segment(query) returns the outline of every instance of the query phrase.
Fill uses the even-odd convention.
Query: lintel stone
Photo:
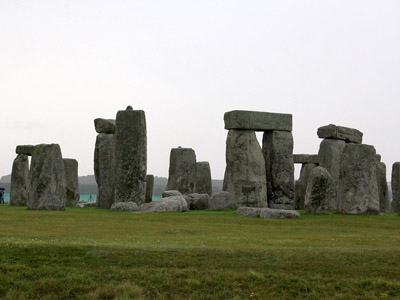
[[[363,133],[360,131],[356,129],[346,127],[338,126],[331,124],[329,125],[323,126],[319,128],[318,129],[317,133],[319,138],[337,139],[358,144],[361,144],[362,142]]]
[[[319,164],[319,159],[318,154],[313,155],[311,154],[295,154],[293,155],[294,163],[297,164]]]

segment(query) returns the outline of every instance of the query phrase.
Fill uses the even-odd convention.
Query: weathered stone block
[[[112,119],[108,119],[98,118],[94,120],[95,128],[95,129],[97,133],[114,134],[115,132],[115,125],[116,121]]]
[[[313,214],[324,214],[328,211],[330,202],[331,202],[330,198],[332,197],[332,184],[333,182],[330,174],[325,168],[321,167],[316,167],[310,172],[306,193],[304,204],[304,209],[306,213]]]
[[[306,163],[304,164],[303,164],[300,172],[300,176],[298,182],[297,180],[296,203],[296,208],[299,209],[304,209],[304,204],[306,193],[307,188],[309,181],[309,176],[312,170],[317,167],[317,164]]]
[[[154,176],[152,175],[146,175],[146,195],[145,202],[148,203],[152,201],[153,192],[154,188]]]
[[[237,208],[236,203],[234,203],[230,200],[231,198],[231,194],[225,191],[221,191],[212,195],[208,202],[209,206],[209,210],[224,210],[232,208]]]
[[[188,209],[193,210],[204,210],[208,209],[209,195],[205,193],[201,194],[195,193],[191,194],[189,194],[184,196],[185,199],[187,203]]]
[[[162,194],[162,198],[172,197],[177,196],[182,196],[182,193],[176,190],[166,190],[168,191],[164,191]]]
[[[196,156],[194,150],[190,148],[184,148],[180,147],[171,149],[170,158],[169,172],[169,176],[167,186],[167,190],[177,190],[183,194],[190,194],[194,192],[196,171]]]
[[[15,206],[23,206],[27,205],[28,196],[29,180],[29,163],[28,156],[23,154],[19,154],[15,159],[13,163],[11,177],[10,200],[10,205]]]
[[[293,157],[294,163],[297,164],[313,164],[318,165],[319,163],[319,157],[316,153],[316,155],[306,154],[294,154]]]
[[[300,217],[300,215],[297,211],[291,210],[275,209],[265,208],[243,207],[239,207],[236,212],[237,214],[249,217],[271,218],[277,219],[290,218],[296,218]]]
[[[392,211],[398,213],[400,213],[400,162],[395,162],[392,167],[391,183],[392,189],[393,198],[391,206],[392,206]]]
[[[115,211],[137,211],[138,209],[138,207],[136,203],[134,202],[115,202],[117,203],[113,203],[110,209],[110,210]]]
[[[347,142],[358,143],[356,144],[361,144],[362,142],[363,133],[360,131],[356,129],[346,127],[338,126],[331,124],[319,128],[317,133],[319,138],[325,139],[323,138],[336,139],[343,140]]]
[[[139,212],[145,213],[156,212],[184,212],[188,210],[187,203],[185,199],[181,196],[173,196],[175,197],[170,197],[159,199],[161,200],[156,200],[149,203],[145,203],[139,206]]]
[[[70,206],[74,206],[79,202],[80,198],[79,188],[78,175],[78,161],[74,159],[63,159],[65,171],[66,187],[66,194],[67,200],[66,205]]]
[[[210,166],[208,162],[197,162],[196,165],[195,187],[195,193],[202,194],[207,193],[210,197],[212,193],[212,182]]]
[[[35,146],[33,145],[18,145],[16,148],[16,152],[17,154],[21,154],[29,156],[32,156],[34,152],[35,148]]]

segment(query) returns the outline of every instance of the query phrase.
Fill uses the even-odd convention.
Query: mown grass
[[[136,214],[125,212],[114,212],[92,208],[79,209],[69,208],[65,212],[29,211],[22,207],[0,206],[0,299],[279,299],[400,299],[400,217],[393,214],[382,216],[354,216],[334,214],[323,216],[302,215],[301,219],[273,220],[247,218],[236,215],[234,211],[145,214]]]

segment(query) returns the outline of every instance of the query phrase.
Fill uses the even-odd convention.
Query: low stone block
[[[98,118],[94,120],[95,128],[95,129],[97,133],[114,134],[115,132],[115,123],[116,121],[112,119],[108,119]]]
[[[212,195],[212,196],[209,200],[208,205],[209,205],[208,209],[211,210],[224,210],[232,208],[237,208],[236,204],[232,201],[231,202],[231,197],[230,193],[225,191],[221,191]]]
[[[175,190],[166,190],[168,191],[164,191],[162,194],[162,198],[172,197],[177,196],[182,196],[182,195],[179,191]]]
[[[361,144],[362,142],[363,133],[360,131],[356,129],[346,127],[338,126],[331,124],[329,125],[323,126],[319,128],[317,133],[319,138],[337,139],[358,144]]]
[[[160,212],[184,212],[188,210],[187,203],[184,197],[182,196],[173,196],[175,197],[170,197],[159,199],[161,200],[156,200],[149,203],[145,203],[139,206],[139,212],[143,213]]]
[[[300,215],[297,211],[291,210],[275,209],[265,208],[243,207],[239,207],[236,212],[237,214],[249,217],[271,218],[277,219],[290,218],[296,218],[300,217]]]
[[[34,152],[35,148],[35,146],[33,145],[18,145],[16,148],[16,152],[17,154],[21,154],[29,156],[32,156]]]
[[[201,194],[195,193],[187,195],[184,196],[184,197],[190,210],[204,210],[208,209],[209,195],[205,193]]]
[[[319,159],[318,154],[313,155],[311,154],[294,154],[293,157],[294,163],[297,164],[319,164]]]
[[[113,211],[137,211],[138,209],[138,207],[136,203],[131,201],[129,202],[119,202],[113,203],[110,209]]]

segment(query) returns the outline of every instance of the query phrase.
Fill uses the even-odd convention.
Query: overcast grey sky
[[[96,135],[93,122],[96,117],[115,118],[117,111],[129,105],[146,112],[148,136],[148,174],[168,176],[170,148],[179,146],[195,148],[198,161],[210,161],[213,178],[223,178],[225,166],[225,143],[227,133],[224,129],[223,116],[226,111],[237,109],[289,113],[293,114],[295,153],[317,153],[320,141],[316,134],[317,128],[330,123],[357,128],[364,133],[364,142],[375,146],[387,164],[389,179],[392,162],[400,161],[399,113],[400,109],[400,0],[361,0],[225,1],[133,1],[0,0],[0,87],[1,117],[0,176],[10,174],[17,144],[60,143],[64,157],[79,160],[79,175],[93,174],[93,154]]]

